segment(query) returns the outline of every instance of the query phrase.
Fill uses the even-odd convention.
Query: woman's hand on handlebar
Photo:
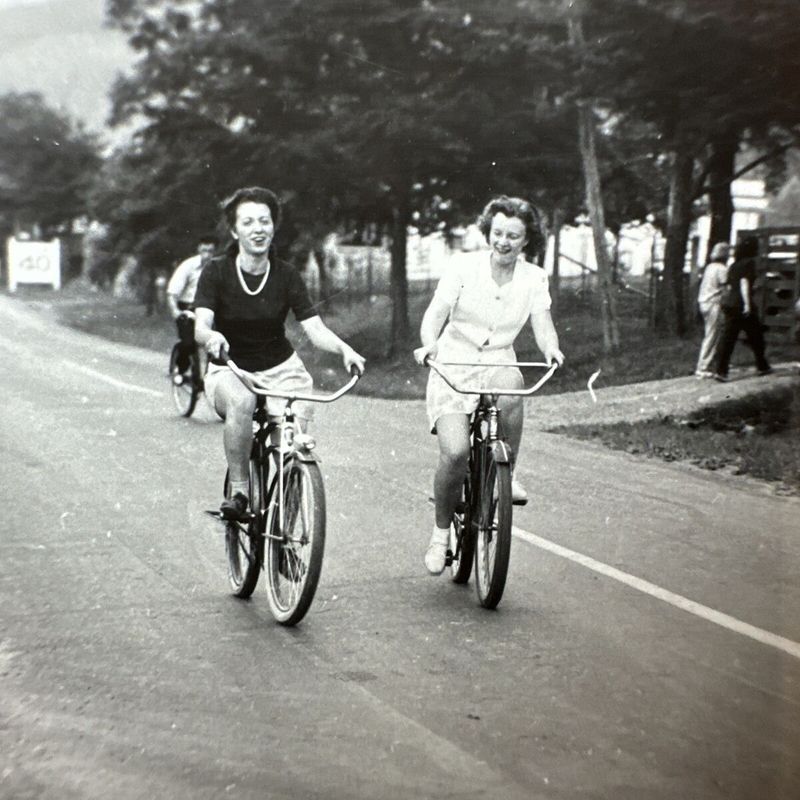
[[[558,347],[551,347],[544,350],[543,354],[548,365],[551,365],[554,360],[560,368],[563,365],[565,358],[563,354]]]
[[[427,357],[435,360],[438,350],[438,342],[435,342],[431,345],[426,346],[424,345],[415,349],[413,352],[414,359],[420,366],[425,366]]]
[[[229,349],[229,344],[227,340],[221,333],[214,330],[206,341],[205,346],[205,350],[212,358],[221,359],[226,356]]]
[[[365,368],[365,358],[358,353],[349,346],[345,346],[342,351],[342,356],[344,367],[350,374],[354,374],[354,371],[361,376],[364,372]]]

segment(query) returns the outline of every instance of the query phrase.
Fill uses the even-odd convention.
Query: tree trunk
[[[579,102],[577,106],[579,145],[582,160],[586,193],[586,201],[593,231],[594,247],[596,256],[604,351],[609,354],[620,346],[620,338],[613,284],[611,278],[611,271],[606,244],[606,229],[599,171],[596,155],[594,121],[591,107],[584,102]],[[584,42],[582,24],[579,16],[580,8],[575,3],[573,15],[568,18],[568,30],[571,44],[577,49],[582,49]]]
[[[389,358],[397,357],[407,349],[410,337],[408,298],[407,257],[407,231],[410,220],[410,199],[406,188],[397,193],[397,201],[392,213],[391,240],[390,292],[392,304],[391,331]]]
[[[563,213],[560,208],[556,208],[553,215],[553,264],[551,286],[552,312],[554,316],[557,315],[559,302],[560,286],[560,245],[561,231],[563,223]]]
[[[317,299],[320,306],[327,309],[331,307],[333,296],[333,292],[330,278],[328,261],[324,247],[320,244],[314,247],[312,251],[314,258],[318,268],[319,288],[319,296]]]
[[[578,110],[579,141],[586,187],[586,200],[592,227],[597,269],[602,325],[604,351],[609,354],[620,346],[620,339],[616,308],[616,301],[611,276],[611,270],[606,243],[606,230],[599,172],[595,150],[594,129],[591,107],[580,103]]]
[[[709,207],[711,220],[708,244],[705,260],[707,262],[711,249],[716,242],[729,242],[732,230],[733,204],[731,188],[735,167],[735,159],[738,149],[738,137],[734,134],[725,134],[713,140],[708,173],[708,180],[711,188],[709,192]]]
[[[668,214],[662,283],[657,294],[656,325],[661,330],[671,329],[679,336],[684,336],[686,332],[684,293],[684,272],[689,229],[691,221],[692,199],[692,182],[694,166],[694,160],[688,150],[679,147],[673,157],[670,181]]]

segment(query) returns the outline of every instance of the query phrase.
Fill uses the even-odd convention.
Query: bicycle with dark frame
[[[509,566],[513,509],[511,482],[512,451],[503,434],[500,409],[497,404],[499,396],[531,396],[548,381],[558,367],[558,363],[530,362],[481,363],[457,361],[436,361],[427,356],[423,362],[433,370],[457,393],[479,395],[479,402],[469,421],[469,460],[461,497],[457,504],[450,531],[450,541],[445,562],[450,568],[452,580],[461,585],[469,580],[474,561],[477,593],[480,605],[491,610],[498,605],[503,595]],[[534,367],[548,370],[533,386],[525,389],[464,387],[456,385],[443,368],[448,366],[467,367]]]
[[[350,381],[329,395],[280,392],[259,384],[252,374],[240,369],[228,356],[223,361],[256,397],[252,443],[249,466],[250,510],[244,521],[223,520],[226,526],[225,537],[229,579],[233,593],[238,598],[249,598],[255,590],[262,568],[266,574],[269,607],[276,621],[285,626],[295,625],[303,619],[313,600],[321,573],[326,535],[325,496],[323,480],[313,437],[301,431],[294,415],[293,404],[297,401],[324,403],[334,402],[351,390],[362,374],[353,366]],[[266,400],[271,397],[287,401],[280,419],[269,418]],[[226,471],[224,491],[227,496],[229,475]],[[222,519],[219,511],[207,511],[211,516]]]
[[[203,366],[206,360],[201,357],[198,347],[194,341],[194,310],[187,304],[183,304],[180,313],[176,319],[180,339],[174,344],[170,354],[168,372],[173,403],[179,414],[185,417],[191,416],[203,391]]]

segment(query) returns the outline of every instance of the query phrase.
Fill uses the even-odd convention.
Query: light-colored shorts
[[[441,415],[453,413],[471,415],[478,406],[479,394],[461,394],[453,389],[431,368],[428,380],[426,394],[426,405],[431,433],[436,433],[436,422]],[[489,388],[520,388],[523,384],[522,374],[517,367],[474,367],[444,366],[443,369],[455,385],[478,389]],[[452,360],[471,360],[460,358],[455,358]],[[442,358],[444,362],[450,359]]]
[[[313,380],[298,355],[294,352],[287,360],[269,369],[251,373],[259,383],[270,389],[288,393],[294,392],[309,394],[313,392]],[[217,392],[248,391],[230,369],[224,365],[209,364],[204,383],[207,398],[217,409],[222,405],[217,402]],[[307,420],[313,419],[314,405],[310,403],[299,401],[293,404],[295,416]],[[269,416],[280,417],[287,402],[280,398],[267,398],[267,408]]]

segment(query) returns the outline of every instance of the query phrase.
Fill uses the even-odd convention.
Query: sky
[[[0,93],[33,91],[40,92],[48,103],[96,132],[107,133],[106,123],[110,109],[108,95],[116,75],[130,67],[132,55],[121,33],[103,27],[104,0],[0,0]]]

